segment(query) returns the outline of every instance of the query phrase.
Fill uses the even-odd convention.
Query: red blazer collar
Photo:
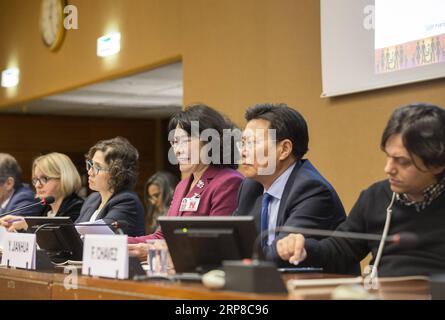
[[[186,187],[182,190],[182,192],[183,197],[189,196],[190,197],[194,196],[196,194],[200,195],[205,189],[208,184],[210,183],[213,178],[221,172],[222,168],[215,167],[210,165],[203,174],[201,178],[198,182],[192,189],[189,193],[186,193],[186,191],[189,187],[191,184],[193,180],[193,175],[190,175],[187,179],[187,183],[183,185]]]

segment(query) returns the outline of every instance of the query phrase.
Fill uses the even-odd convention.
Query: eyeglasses
[[[244,150],[253,150],[254,147],[258,147],[265,143],[266,140],[265,140],[261,138],[258,139],[250,138],[243,137],[240,141],[236,141],[235,144],[239,152],[241,152]],[[278,143],[277,139],[268,138],[268,142],[269,141],[273,143]]]
[[[173,148],[182,147],[184,147],[189,141],[190,143],[191,137],[182,137],[180,138],[176,138],[172,140],[169,140],[170,143]]]
[[[92,168],[94,175],[98,175],[101,171],[107,172],[108,170],[109,169],[105,169],[96,164],[92,164],[94,163],[90,160],[86,160],[86,169],[88,173]]]
[[[48,182],[49,181],[53,179],[58,179],[60,178],[50,177],[43,176],[39,178],[33,178],[32,181],[32,185],[35,186],[39,183],[42,185],[46,185]]]
[[[255,146],[256,146],[261,142],[251,139],[244,139],[240,141],[238,141],[237,140],[236,145],[239,151],[241,151],[244,149],[251,149]]]

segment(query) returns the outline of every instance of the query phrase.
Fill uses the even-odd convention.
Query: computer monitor
[[[32,216],[28,217],[24,217],[28,225],[28,233],[36,233],[36,240],[39,247],[47,252],[50,258],[55,262],[63,262],[67,260],[82,260],[83,248],[83,243],[72,221],[69,217],[38,217]]]
[[[183,273],[197,272],[202,273],[214,268],[220,267],[223,260],[238,260],[252,257],[253,247],[258,235],[253,216],[240,216],[234,217],[230,217],[159,217],[158,220],[168,246],[176,272]]]
[[[35,233],[36,229],[43,225],[53,225],[68,224],[72,224],[73,222],[70,217],[65,217],[63,216],[59,217],[37,216],[25,216],[24,218],[28,226],[27,233]]]

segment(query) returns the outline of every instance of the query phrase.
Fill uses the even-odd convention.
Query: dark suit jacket
[[[335,190],[321,175],[313,166],[309,160],[299,160],[291,173],[284,189],[279,208],[277,219],[277,227],[284,226],[334,230],[346,217],[343,206]],[[260,230],[261,212],[261,206],[264,190],[263,186],[254,180],[246,178],[240,187],[238,195],[238,207],[233,215],[254,215],[258,231]],[[276,250],[276,242],[287,235],[287,233],[281,232],[276,232],[276,237],[272,244],[264,249],[267,259],[275,261],[279,265],[286,264],[279,257]]]
[[[6,212],[25,206],[39,202],[35,198],[34,192],[26,185],[22,184],[19,188],[15,189],[15,190],[11,198],[4,211]],[[43,209],[44,208],[40,205],[14,213],[14,215],[23,215],[21,216],[27,215],[31,216],[40,215]]]
[[[143,206],[136,193],[132,191],[125,190],[113,195],[104,206],[97,217],[98,220],[102,219],[105,223],[110,224],[114,222],[117,222],[124,233],[133,236],[140,236],[144,234],[144,211]],[[96,192],[90,195],[85,201],[81,209],[79,218],[76,221],[76,223],[83,222],[88,222],[95,211],[99,208],[101,201],[100,193]]]
[[[74,193],[64,198],[58,211],[56,215],[60,217],[63,216],[67,217],[66,216],[70,217],[73,222],[77,220],[80,214],[81,209],[84,202],[84,200],[76,194]],[[42,216],[46,216],[49,211],[51,210],[51,206],[47,205],[44,209]]]

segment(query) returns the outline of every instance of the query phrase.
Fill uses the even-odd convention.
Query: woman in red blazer
[[[235,211],[237,204],[237,193],[243,177],[236,169],[234,162],[234,148],[232,143],[228,144],[230,150],[226,150],[228,146],[223,144],[223,130],[231,130],[234,126],[215,110],[205,105],[193,105],[178,113],[171,118],[169,125],[170,134],[169,139],[180,169],[181,173],[189,176],[179,182],[175,190],[167,216],[229,216]],[[155,233],[140,237],[129,237],[129,244],[144,243],[150,239],[163,239],[162,231],[159,227]],[[203,155],[208,155],[210,150],[215,151],[214,146],[218,146],[220,153],[203,159]],[[138,247],[130,246],[130,252],[139,253]],[[209,148],[209,143],[213,145]],[[209,135],[213,138],[208,139]]]

